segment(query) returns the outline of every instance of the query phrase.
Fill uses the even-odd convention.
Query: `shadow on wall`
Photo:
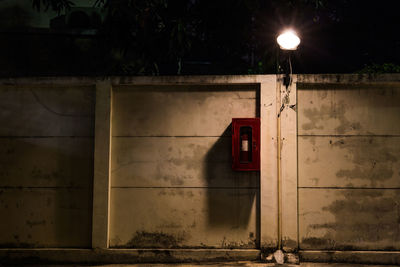
[[[208,191],[207,192],[207,204],[208,214],[207,223],[209,228],[219,228],[228,231],[238,231],[256,228],[256,233],[259,233],[258,217],[259,211],[259,172],[241,172],[233,171],[231,165],[231,123],[225,130],[222,135],[211,148],[206,155],[205,171]],[[249,235],[249,242],[241,243],[231,243],[227,239],[227,243],[223,243],[222,246],[233,248],[243,247],[253,248],[257,247],[259,239],[256,234],[251,232]],[[249,226],[253,215],[253,220],[257,225],[253,226]],[[256,203],[255,214],[251,211]]]
[[[86,139],[82,140],[59,138],[0,138],[0,216],[3,220],[0,224],[0,230],[3,234],[0,238],[0,248],[65,247],[90,247],[91,241],[92,184],[91,183],[93,159],[90,152],[94,141]]]

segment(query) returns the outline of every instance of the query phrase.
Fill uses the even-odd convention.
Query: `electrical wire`
[[[288,59],[289,63],[289,67],[290,71],[289,78],[289,85],[293,84],[292,83],[292,73],[293,75],[292,70],[291,57],[290,53]]]

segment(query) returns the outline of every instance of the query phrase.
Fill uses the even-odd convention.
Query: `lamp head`
[[[298,46],[300,43],[300,39],[297,35],[295,31],[291,30],[286,30],[277,37],[277,41],[281,49],[286,50],[296,50]]]

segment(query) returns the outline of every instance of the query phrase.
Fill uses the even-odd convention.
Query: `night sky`
[[[324,14],[320,22],[310,23],[300,23],[299,28],[303,35],[303,39],[302,46],[297,55],[298,66],[297,67],[299,72],[310,73],[324,73],[328,72],[341,73],[357,72],[363,69],[365,65],[370,66],[374,64],[381,65],[390,63],[395,64],[399,64],[400,55],[399,20],[399,10],[394,1],[343,1],[343,4],[336,6],[337,14],[336,20],[329,19],[332,13]]]

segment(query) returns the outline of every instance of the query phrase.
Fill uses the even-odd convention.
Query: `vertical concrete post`
[[[92,247],[106,249],[109,245],[109,222],[110,200],[110,170],[111,132],[112,93],[112,87],[109,80],[96,82],[96,96],[95,119],[95,137],[94,160],[93,203],[92,230]]]
[[[277,174],[277,113],[277,102],[276,77],[272,75],[270,79],[260,84],[260,96],[261,136],[261,151],[260,182],[260,243],[261,249],[267,249],[276,248],[278,243],[278,209]]]
[[[281,136],[281,191],[281,237],[282,247],[285,252],[292,252],[298,250],[298,221],[297,172],[297,107],[296,76],[292,75],[292,83],[287,89],[282,84],[281,89],[281,101],[283,105],[280,116],[281,120],[280,126]]]

